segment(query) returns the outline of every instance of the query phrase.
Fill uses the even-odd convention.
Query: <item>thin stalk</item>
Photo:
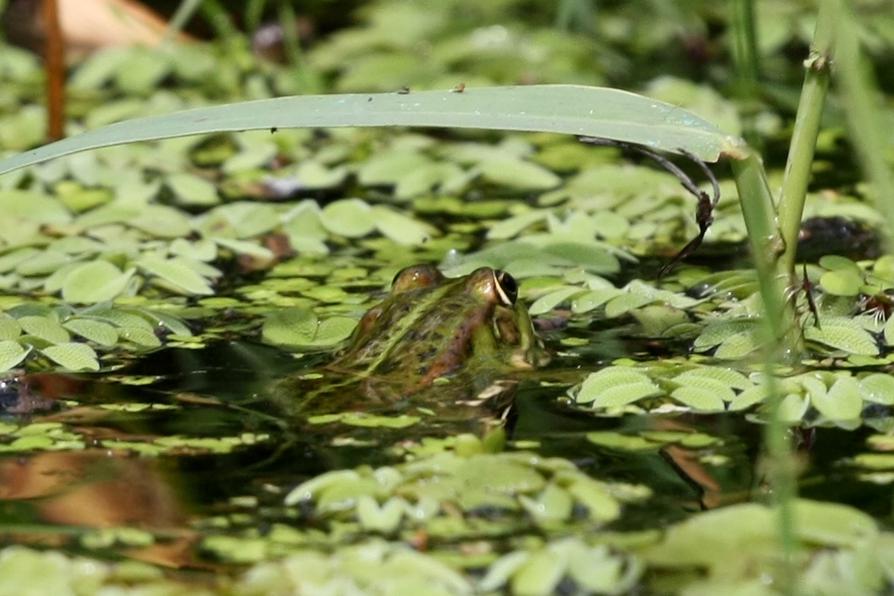
[[[245,13],[245,25],[246,31],[253,34],[260,26],[264,10],[266,8],[267,0],[248,0],[246,4]]]
[[[296,15],[292,6],[288,0],[280,0],[279,5],[278,16],[283,32],[284,47],[286,56],[290,65],[297,68],[301,68],[303,63],[302,53],[301,49]]]
[[[785,248],[780,256],[779,268],[791,279],[794,275],[798,237],[820,123],[830,78],[830,67],[832,58],[836,24],[841,18],[840,3],[836,0],[823,0],[820,5],[814,38],[809,57],[804,62],[805,76],[788,154],[783,184],[777,208],[780,232]]]
[[[779,412],[782,397],[775,379],[775,364],[786,360],[798,349],[799,335],[791,310],[787,308],[784,299],[784,278],[778,274],[777,255],[778,239],[772,198],[763,168],[757,155],[751,152],[742,160],[732,160],[732,166],[749,235],[753,258],[758,275],[760,293],[764,308],[762,327],[766,348],[764,352],[764,382],[768,395],[769,421],[765,428],[764,447],[773,499],[778,512],[779,536],[784,556],[780,576],[780,585],[786,594],[796,593],[796,571],[794,557],[797,546],[793,508],[793,501],[797,494],[797,489],[794,460],[786,428],[780,419]]]
[[[201,4],[202,0],[182,0],[169,21],[163,37],[163,43],[167,43],[173,41],[182,30]]]
[[[748,98],[753,98],[757,95],[760,67],[757,46],[756,22],[753,0],[732,0],[733,9],[732,20],[732,28],[734,32],[734,56],[737,74],[742,95]]]
[[[64,138],[65,84],[65,75],[64,40],[59,19],[57,0],[43,0],[42,9],[42,15],[46,30],[44,53],[45,60],[44,65],[46,77],[47,117],[48,126],[47,135],[50,141],[58,140]]]
[[[876,208],[884,217],[887,229],[886,250],[890,255],[894,233],[894,175],[886,162],[887,146],[884,136],[890,132],[883,119],[878,104],[879,93],[872,76],[872,72],[861,60],[861,54],[853,17],[850,9],[842,9],[842,16],[838,29],[838,66],[836,70],[836,78],[850,131],[850,141],[857,153],[864,171],[869,181]]]
[[[730,20],[730,35],[736,78],[735,91],[739,101],[737,102],[742,123],[742,134],[751,147],[760,148],[764,139],[757,133],[755,121],[761,107],[759,76],[760,72],[754,0],[727,0],[731,9]]]
[[[795,325],[792,309],[787,307],[783,298],[786,290],[787,276],[780,270],[778,256],[783,248],[777,227],[777,218],[771,192],[759,157],[752,151],[743,158],[730,160],[733,170],[751,246],[751,250],[760,285],[760,291],[768,319],[773,320],[771,339],[780,352],[774,358],[775,362],[789,360],[800,351],[800,333]]]
[[[200,4],[200,8],[203,15],[214,30],[218,39],[223,40],[233,39],[240,36],[240,32],[232,23],[228,12],[218,0],[203,0]]]

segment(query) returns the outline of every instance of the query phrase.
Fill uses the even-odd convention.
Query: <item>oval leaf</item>
[[[95,351],[88,344],[68,342],[50,346],[41,350],[43,354],[66,369],[74,371],[86,370],[93,371],[98,371],[100,367]]]
[[[200,295],[209,295],[214,293],[204,278],[187,265],[177,258],[165,259],[147,255],[139,259],[136,263],[139,267],[148,273],[157,276],[175,288],[187,294]]]
[[[887,374],[875,373],[862,378],[860,381],[860,391],[863,398],[867,401],[888,405],[894,405],[894,377]]]
[[[104,346],[113,346],[117,341],[118,337],[118,333],[114,327],[107,323],[90,319],[73,319],[64,323],[63,326],[70,331],[80,336]]]
[[[7,371],[19,364],[26,357],[31,348],[25,348],[15,341],[8,340],[4,340],[0,342],[0,371]]]
[[[345,199],[330,203],[321,211],[320,220],[323,226],[332,233],[351,238],[357,238],[365,236],[375,230],[376,222],[372,210],[367,203],[359,199]]]
[[[675,389],[671,394],[672,398],[698,411],[712,412],[724,410],[724,399],[731,401],[733,397],[732,391],[726,388],[729,392],[729,396],[724,393],[719,395],[711,389],[698,386],[687,385]]]
[[[811,326],[804,329],[804,335],[806,339],[820,343],[833,348],[856,354],[873,356],[878,355],[879,349],[874,339],[857,321],[844,317],[831,317],[822,320],[822,329]]]
[[[858,381],[852,377],[840,377],[826,393],[811,393],[811,404],[826,418],[834,421],[859,420],[862,410],[863,402]]]
[[[415,219],[385,207],[377,206],[372,208],[372,215],[377,229],[385,236],[399,244],[406,245],[419,245],[427,242],[436,231],[429,226]]]
[[[67,302],[74,303],[93,304],[114,299],[125,289],[134,272],[133,268],[124,273],[110,262],[103,260],[98,260],[77,266],[68,273],[62,286],[62,297]]]
[[[49,317],[37,316],[24,316],[17,319],[25,333],[44,340],[52,344],[67,342],[70,340],[70,335],[62,326],[58,321]]]

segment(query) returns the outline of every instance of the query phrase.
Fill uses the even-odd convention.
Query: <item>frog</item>
[[[498,412],[506,408],[506,401],[497,398],[506,394],[514,371],[530,370],[546,365],[551,358],[536,334],[528,311],[518,300],[518,284],[509,273],[488,267],[481,267],[464,276],[447,279],[434,265],[418,264],[403,268],[394,277],[389,295],[362,316],[346,346],[333,360],[321,368],[286,382],[292,411],[308,416],[355,411],[383,413],[404,411],[415,406],[440,417],[473,417],[481,414],[480,406]]]

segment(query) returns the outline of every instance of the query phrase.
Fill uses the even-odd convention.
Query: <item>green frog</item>
[[[512,369],[528,369],[543,365],[550,359],[535,334],[528,311],[517,302],[517,283],[508,273],[484,267],[460,278],[445,278],[435,266],[415,265],[402,270],[394,277],[390,294],[362,317],[346,349],[329,364],[309,377],[318,377],[311,382],[307,375],[287,381],[291,412],[306,416],[353,411],[384,413],[403,411],[415,406],[440,417],[459,418],[475,416],[474,408],[484,405],[499,410],[501,405],[496,397],[505,393],[507,372]]]

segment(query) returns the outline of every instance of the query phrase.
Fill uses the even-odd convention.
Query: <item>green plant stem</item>
[[[194,14],[201,4],[202,0],[181,0],[175,12],[172,16],[165,31],[163,41],[166,43],[174,40],[178,33],[180,33],[186,24]]]
[[[757,95],[759,73],[760,69],[753,0],[732,0],[733,10],[731,22],[734,33],[734,56],[741,94],[745,97],[752,98]]]
[[[809,57],[804,61],[805,75],[787,160],[784,179],[777,209],[779,230],[785,246],[779,260],[779,268],[792,280],[794,274],[798,237],[820,123],[830,78],[830,71],[835,33],[835,27],[841,16],[840,5],[837,0],[823,0],[820,5],[814,38]]]
[[[278,11],[278,16],[283,32],[283,36],[285,52],[290,65],[297,68],[303,68],[303,60],[296,17],[294,9],[288,0],[280,0]]]
[[[249,0],[246,2],[245,15],[245,23],[246,31],[253,33],[259,28],[263,15],[264,9],[266,8],[267,0]]]
[[[241,35],[238,29],[232,23],[228,12],[218,0],[202,0],[200,7],[202,13],[210,25],[214,30],[217,37],[222,40],[237,38]]]
[[[779,238],[774,204],[765,173],[759,157],[751,151],[744,158],[731,160],[733,170],[750,242],[755,267],[758,275],[761,295],[766,311],[766,319],[771,321],[772,339],[774,343],[781,351],[780,358],[789,359],[797,350],[799,341],[797,330],[788,331],[786,323],[791,321],[783,299],[785,291],[784,277],[780,273],[777,257],[781,249],[781,239]]]
[[[840,88],[841,97],[850,131],[850,141],[857,153],[871,188],[871,194],[877,209],[884,217],[887,229],[886,250],[890,255],[894,233],[894,175],[886,162],[887,146],[884,135],[891,133],[883,119],[878,106],[879,91],[872,78],[872,72],[862,62],[858,38],[852,13],[849,9],[842,9],[837,39],[838,63],[836,70],[836,82]],[[840,4],[839,0],[834,0],[834,4]]]
[[[793,503],[797,490],[794,460],[786,429],[779,416],[782,397],[775,380],[776,364],[788,360],[792,354],[800,351],[800,336],[791,311],[784,302],[784,277],[779,275],[777,252],[778,238],[772,198],[763,168],[757,155],[751,152],[741,160],[731,160],[745,220],[748,227],[751,250],[758,275],[760,292],[764,307],[762,326],[766,348],[764,352],[764,381],[768,396],[769,423],[765,426],[764,447],[773,499],[779,515],[779,532],[784,558],[779,582],[785,593],[791,594],[796,592],[794,557],[796,547]]]

